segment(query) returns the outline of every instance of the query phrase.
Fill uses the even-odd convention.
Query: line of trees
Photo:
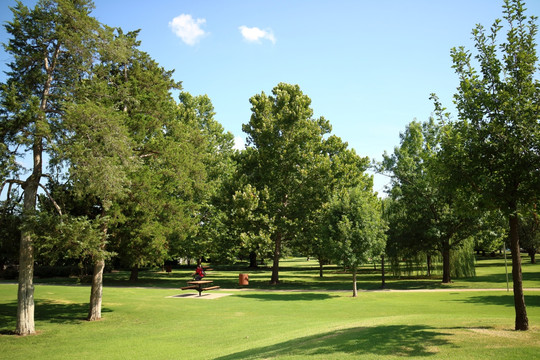
[[[263,92],[250,98],[252,116],[242,127],[247,136],[246,150],[233,150],[233,137],[217,122],[210,98],[185,93],[172,74],[139,48],[138,32],[107,27],[91,17],[91,0],[40,0],[33,10],[19,2],[12,10],[14,19],[5,26],[11,37],[5,48],[12,58],[5,83],[0,84],[0,162],[1,225],[3,263],[18,255],[19,279],[16,333],[34,334],[33,272],[35,263],[74,263],[93,268],[88,320],[100,319],[104,268],[112,261],[131,270],[131,281],[137,281],[139,267],[161,264],[173,258],[210,259],[224,262],[247,258],[254,267],[261,259],[272,259],[271,284],[279,284],[279,260],[289,251],[318,258],[321,271],[326,263],[342,264],[351,270],[355,297],[357,268],[371,259],[389,259],[393,272],[399,274],[404,260],[424,263],[429,277],[435,257],[443,261],[442,282],[449,283],[452,277],[474,275],[473,248],[498,249],[507,237],[512,251],[516,330],[527,330],[528,324],[522,288],[520,246],[529,250],[533,261],[540,235],[536,210],[540,185],[540,85],[536,78],[536,18],[526,16],[522,0],[505,0],[506,42],[497,43],[497,35],[503,27],[498,19],[488,33],[480,25],[473,31],[477,55],[461,48],[452,49],[453,66],[461,82],[455,97],[458,119],[452,119],[434,94],[435,115],[426,122],[412,121],[401,135],[400,145],[374,166],[393,180],[386,199],[381,200],[373,192],[372,178],[365,173],[371,164],[331,132],[331,125],[324,117],[314,118],[309,97],[296,85],[280,83],[268,95]]]
[[[333,247],[344,246],[351,241],[343,229],[354,230],[352,254],[370,251],[368,244],[358,245],[361,241],[371,241],[371,233],[380,242],[384,240],[383,223],[376,209],[370,211],[362,201],[379,202],[372,192],[372,179],[365,174],[369,159],[360,157],[336,136],[330,136],[330,123],[323,118],[313,119],[309,99],[298,86],[279,84],[272,90],[273,96],[255,95],[251,100],[253,116],[243,129],[248,135],[248,148],[243,151],[233,151],[234,139],[214,118],[214,109],[208,96],[194,96],[182,91],[181,84],[173,79],[173,72],[164,69],[148,54],[139,49],[138,31],[127,32],[101,24],[90,15],[93,5],[90,0],[40,0],[32,10],[19,2],[12,9],[14,19],[5,26],[11,37],[5,47],[11,58],[6,82],[0,84],[1,192],[6,195],[2,203],[2,249],[8,250],[1,262],[18,262],[19,283],[16,334],[34,334],[34,266],[36,262],[56,264],[78,263],[81,268],[91,267],[91,287],[88,320],[100,320],[104,269],[111,260],[131,269],[131,280],[136,282],[140,266],[156,265],[173,258],[232,260],[248,256],[255,265],[258,258],[273,259],[272,283],[279,283],[279,260],[283,252],[292,249],[311,250],[311,236],[323,237],[319,224],[326,203],[339,204],[339,193],[355,190],[346,211],[353,215],[344,228],[339,217],[330,219],[342,230]],[[360,204],[371,215],[363,221],[353,207]],[[354,267],[367,257],[360,253]]]

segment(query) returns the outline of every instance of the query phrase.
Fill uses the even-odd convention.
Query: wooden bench
[[[192,285],[190,286],[182,287],[181,290],[196,289],[198,289],[198,286],[194,285]]]
[[[221,287],[219,286],[212,286],[210,287],[202,288],[203,291],[218,289]]]

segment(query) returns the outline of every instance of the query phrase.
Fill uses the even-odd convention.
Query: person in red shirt
[[[204,270],[202,266],[200,265],[198,265],[194,274],[193,273],[194,279],[196,281],[200,280],[206,275]]]

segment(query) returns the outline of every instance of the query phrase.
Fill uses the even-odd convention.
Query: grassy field
[[[540,350],[540,291],[526,291],[526,299],[531,331],[513,332],[514,313],[512,294],[505,291],[481,291],[480,287],[506,289],[504,267],[498,258],[478,262],[477,278],[455,281],[447,291],[380,292],[376,291],[361,292],[357,298],[351,298],[349,291],[323,291],[325,285],[330,289],[350,289],[350,276],[337,269],[329,269],[324,282],[320,286],[315,262],[296,259],[284,261],[279,290],[267,291],[268,271],[249,272],[252,291],[237,291],[238,269],[215,269],[210,275],[216,284],[233,289],[218,291],[232,295],[214,299],[192,299],[170,297],[183,293],[177,287],[184,284],[189,276],[189,269],[175,269],[172,275],[149,271],[141,274],[142,283],[154,288],[113,286],[127,285],[122,272],[108,275],[103,302],[103,321],[85,322],[90,287],[57,285],[67,280],[50,280],[35,286],[37,336],[19,337],[10,335],[15,326],[16,300],[16,284],[0,283],[0,359],[72,359],[275,359],[395,359],[405,357],[443,359],[520,359],[537,358]],[[393,288],[439,288],[438,280],[423,279],[419,280],[391,279],[388,285]],[[540,287],[540,265],[524,264],[525,287]],[[379,286],[379,277],[365,268],[358,288],[367,289]],[[305,292],[283,291],[295,287]],[[468,288],[473,290],[463,291],[458,288]]]

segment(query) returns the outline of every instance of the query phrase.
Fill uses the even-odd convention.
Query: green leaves
[[[386,240],[386,224],[382,217],[380,202],[371,191],[357,187],[336,192],[323,212],[321,224],[321,232],[328,243],[330,258],[339,263],[349,267],[356,268],[367,262],[369,258],[379,255],[383,252]]]

